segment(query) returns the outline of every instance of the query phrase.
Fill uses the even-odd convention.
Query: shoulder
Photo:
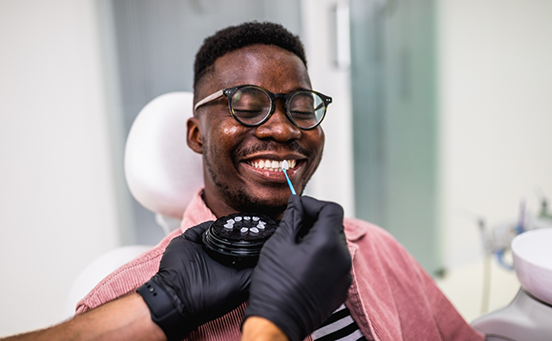
[[[394,268],[400,267],[401,268],[418,269],[419,265],[416,261],[403,245],[399,243],[392,234],[377,225],[358,219],[352,219],[348,218],[344,220],[345,233],[351,254],[356,254],[355,263],[359,264],[367,261],[371,263],[377,262],[383,271],[390,271]]]
[[[375,238],[379,240],[384,241],[387,243],[398,244],[396,240],[389,232],[382,228],[376,225],[360,219],[352,218],[344,218],[344,230],[348,241],[353,242],[359,242],[366,238]]]

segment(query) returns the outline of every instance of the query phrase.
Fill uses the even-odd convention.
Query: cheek
[[[325,140],[325,136],[324,132],[321,127],[318,127],[313,130],[309,132],[308,139],[310,147],[311,148],[315,151],[316,151],[318,158],[320,158],[322,154],[324,148]]]
[[[229,159],[233,159],[237,148],[240,146],[243,141],[245,133],[243,127],[236,124],[227,124],[224,122],[220,125],[210,131],[209,142],[209,149],[212,157],[214,157],[220,162],[227,163]]]
[[[240,128],[242,127],[234,126],[227,126],[222,129],[221,133],[226,136],[234,136],[240,133]]]

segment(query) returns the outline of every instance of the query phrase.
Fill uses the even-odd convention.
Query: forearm
[[[106,304],[61,324],[50,328],[34,332],[13,336],[2,340],[7,341],[22,341],[33,340],[37,341],[92,340],[155,340],[164,341],[166,338],[163,332],[151,319],[150,311],[140,295],[135,293],[130,295]]]
[[[289,341],[288,337],[286,336],[284,332],[273,323],[271,321],[261,317],[254,316],[247,318],[243,326],[243,331],[241,341]]]

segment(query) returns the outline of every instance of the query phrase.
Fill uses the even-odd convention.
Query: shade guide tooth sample
[[[282,170],[286,178],[291,191],[293,195],[296,195],[296,193],[292,184],[287,174],[287,170],[289,167],[289,165],[287,161],[285,159],[282,163]]]

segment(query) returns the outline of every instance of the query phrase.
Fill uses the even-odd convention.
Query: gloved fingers
[[[238,270],[237,276],[239,276],[241,285],[243,289],[249,290],[249,287],[251,283],[252,273],[253,275],[254,268],[245,268]]]
[[[207,221],[200,224],[190,228],[185,231],[183,235],[183,238],[194,243],[198,244],[202,244],[202,236],[205,231],[213,224],[213,221]]]
[[[332,202],[326,201],[322,201],[306,196],[302,196],[301,200],[304,212],[304,215],[309,217],[315,220],[320,220],[320,215],[323,214],[324,215],[323,219],[327,219],[336,214],[335,220],[336,219],[343,221],[343,214],[344,216],[343,208],[339,204]]]
[[[318,200],[314,198],[307,196],[303,196],[300,198],[304,210],[304,214],[309,217],[315,220],[318,216],[319,213],[322,209],[325,206],[330,202]]]
[[[313,224],[312,231],[322,230],[331,231],[343,231],[343,222],[344,212],[341,206],[332,202],[321,202],[308,197],[303,199],[303,207],[305,212],[305,216],[314,220]]]
[[[291,195],[288,201],[288,205],[284,214],[283,218],[280,222],[279,227],[271,238],[271,239],[277,236],[283,237],[288,240],[294,240],[296,236],[302,225],[303,213],[303,208],[300,197],[295,195]]]
[[[320,208],[318,215],[307,233],[303,238],[301,244],[314,250],[322,248],[328,251],[342,248],[347,249],[346,244],[346,239],[344,234],[343,219],[343,209],[338,204],[327,202],[322,206],[317,205],[308,208]],[[309,206],[308,202],[305,206]]]

